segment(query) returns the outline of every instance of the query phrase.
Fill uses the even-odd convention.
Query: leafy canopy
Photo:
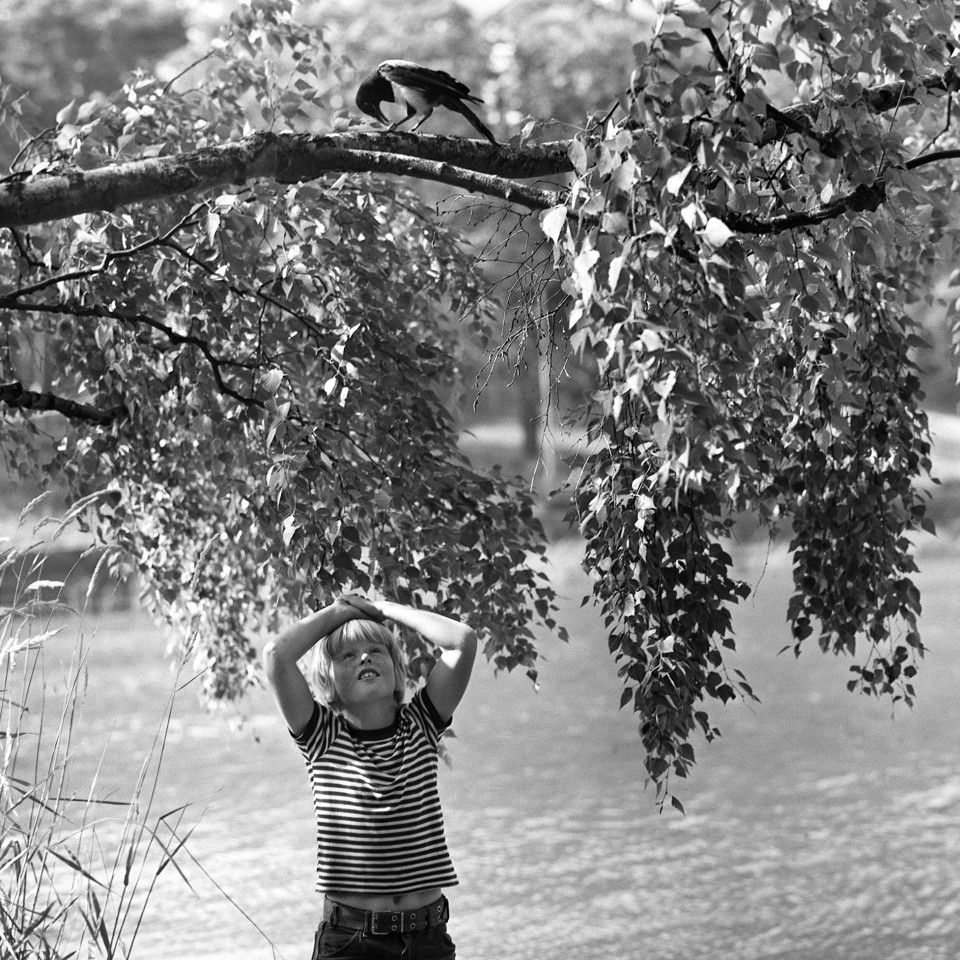
[[[745,511],[790,530],[795,590],[787,612],[796,650],[814,634],[822,650],[860,655],[849,688],[911,700],[915,657],[922,653],[909,533],[930,524],[914,480],[930,469],[928,431],[911,350],[918,342],[908,310],[929,307],[938,264],[955,242],[956,135],[950,127],[956,26],[953,5],[840,1],[828,4],[747,2],[676,6],[635,49],[638,63],[621,118],[570,144],[577,175],[567,202],[542,214],[569,300],[567,341],[571,350],[597,357],[600,382],[589,426],[599,448],[583,470],[576,494],[577,515],[626,691],[638,714],[652,778],[687,774],[694,755],[688,739],[695,728],[716,735],[702,701],[754,695],[746,680],[725,666],[723,648],[734,648],[729,606],[748,595],[721,543]],[[771,96],[778,90],[801,98],[795,106]]]
[[[208,688],[217,697],[235,697],[255,678],[253,636],[339,590],[375,588],[403,602],[431,601],[483,626],[487,653],[501,668],[521,665],[536,676],[531,623],[549,617],[553,594],[543,573],[531,568],[545,547],[530,495],[506,477],[479,475],[458,451],[453,421],[439,398],[459,377],[457,316],[470,337],[486,322],[478,282],[462,241],[403,186],[342,177],[333,180],[150,203],[112,215],[73,218],[24,233],[4,231],[0,248],[5,348],[0,354],[0,381],[18,378],[17,343],[43,338],[56,355],[49,387],[54,395],[83,397],[84,404],[53,438],[46,422],[5,406],[3,451],[15,471],[65,483],[75,498],[106,490],[91,519],[100,540],[116,551],[115,565],[136,567],[148,603],[166,620],[197,632]],[[144,75],[107,103],[75,104],[61,112],[57,130],[26,145],[19,164],[37,172],[198,147],[242,137],[252,123],[296,123],[321,106],[325,86],[343,83],[344,67],[319,36],[292,20],[286,3],[254,3],[235,13],[202,83],[181,92]],[[410,669],[422,672],[428,651],[420,650]]]
[[[916,480],[930,469],[928,431],[912,350],[919,344],[911,317],[932,303],[935,283],[954,250],[957,141],[952,125],[957,33],[953,4],[840,0],[830,3],[733,0],[713,5],[662,5],[636,44],[630,88],[614,103],[599,103],[556,167],[559,192],[526,190],[522,202],[544,209],[515,228],[530,244],[521,336],[548,334],[559,362],[592,368],[597,389],[578,417],[593,450],[573,480],[573,514],[629,702],[638,714],[648,773],[665,797],[670,775],[690,772],[694,734],[717,735],[706,703],[753,696],[747,680],[727,667],[732,606],[748,594],[722,544],[744,512],[790,531],[795,589],[787,613],[797,652],[813,636],[822,650],[857,656],[850,688],[910,701],[921,643],[910,534],[930,525]],[[27,331],[61,345],[53,389],[81,402],[48,457],[36,422],[8,410],[4,448],[19,468],[57,475],[78,495],[104,487],[114,492],[95,514],[98,532],[134,560],[162,615],[197,620],[215,693],[234,696],[251,678],[250,632],[337,588],[374,587],[404,599],[431,598],[486,631],[488,652],[502,665],[535,668],[531,621],[554,628],[554,594],[527,562],[545,549],[530,497],[499,475],[481,476],[463,460],[439,392],[457,378],[460,337],[478,341],[495,331],[467,246],[442,219],[396,182],[347,175],[294,185],[266,183],[212,197],[177,197],[4,235],[1,304],[8,344]],[[349,129],[355,121],[333,111],[354,74],[281,0],[256,0],[239,8],[192,89],[140,77],[109,103],[76,105],[61,114],[55,132],[25,145],[16,168],[26,179],[136,156],[184,153],[263,129],[303,129],[314,121]],[[528,124],[502,155],[521,156],[538,129]],[[503,61],[530,70],[535,43]],[[3,379],[16,377],[16,351],[0,354]],[[508,197],[510,184],[491,174],[489,192]],[[427,156],[440,137],[414,141]],[[402,141],[384,134],[383,152]]]

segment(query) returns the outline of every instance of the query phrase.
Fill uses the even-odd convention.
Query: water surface
[[[810,649],[800,659],[776,653],[788,641],[784,618],[790,571],[784,556],[742,551],[740,573],[760,588],[736,615],[739,650],[730,663],[744,670],[763,703],[712,709],[724,737],[714,745],[696,744],[698,763],[691,781],[677,790],[688,814],[658,813],[651,792],[645,792],[635,718],[618,710],[620,688],[596,612],[579,606],[586,584],[562,545],[553,550],[557,587],[569,600],[565,618],[573,639],[568,647],[544,637],[540,693],[534,693],[528,680],[480,669],[455,720],[450,769],[440,769],[448,837],[462,885],[451,891],[452,929],[462,960],[541,960],[545,957],[599,960],[936,960],[954,960],[960,949],[960,678],[958,553],[944,547],[922,556],[923,637],[930,649],[917,683],[919,702],[912,711],[845,692],[849,663]],[[196,826],[178,861],[193,890],[170,868],[159,877],[135,946],[138,960],[309,957],[319,902],[312,890],[313,825],[306,771],[264,692],[256,693],[236,711],[208,714],[190,687],[180,694],[169,731],[155,814],[189,803],[181,828]],[[164,711],[172,681],[160,633],[141,615],[113,614],[98,626],[88,659],[88,691],[73,772],[80,782],[99,768],[98,789],[105,795],[125,798]],[[56,645],[69,652],[69,630],[46,651],[47,674],[56,677]]]

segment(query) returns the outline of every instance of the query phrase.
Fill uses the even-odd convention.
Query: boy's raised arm
[[[365,616],[357,608],[342,600],[337,600],[318,611],[310,614],[286,629],[264,646],[262,655],[266,676],[280,711],[290,730],[297,734],[305,728],[312,714],[314,701],[308,684],[296,663],[320,640],[349,620]]]
[[[443,720],[449,720],[463,697],[470,679],[477,649],[477,634],[467,625],[432,611],[417,609],[389,601],[373,601],[372,605],[386,618],[415,630],[430,642],[441,648],[443,652],[431,671],[426,686],[430,700]]]

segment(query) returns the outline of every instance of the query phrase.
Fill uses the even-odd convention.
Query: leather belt
[[[360,929],[373,936],[383,936],[398,933],[416,932],[446,923],[449,917],[449,904],[445,897],[441,897],[427,906],[411,910],[382,911],[369,911],[353,907],[328,899],[324,900],[324,919],[330,922],[332,926]]]

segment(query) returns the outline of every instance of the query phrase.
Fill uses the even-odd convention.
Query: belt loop
[[[341,911],[339,903],[334,902],[330,917],[330,922],[333,927],[338,927]]]
[[[449,907],[449,902],[445,896],[442,896],[442,904],[439,913],[439,922],[444,925],[449,919],[450,912]]]

